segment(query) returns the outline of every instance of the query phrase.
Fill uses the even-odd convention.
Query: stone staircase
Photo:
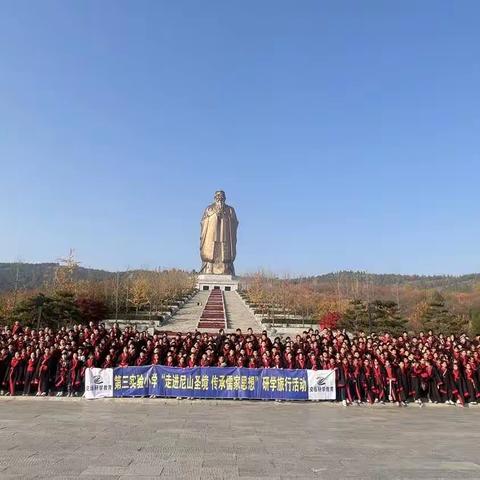
[[[203,312],[211,291],[199,291],[176,312],[171,318],[156,329],[162,331],[185,332],[194,331],[197,329],[217,332],[218,329],[206,329],[203,324],[199,329],[199,321]],[[233,331],[239,327],[244,333],[250,326],[256,334],[261,332],[264,328],[236,291],[223,292],[226,317],[227,321],[227,331]]]
[[[156,329],[162,331],[175,331],[183,332],[194,331],[197,327],[201,315],[210,292],[208,291],[199,291],[187,302],[166,322]]]
[[[236,291],[231,291],[229,292],[224,292],[224,297],[227,320],[227,330],[233,331],[239,327],[244,332],[246,332],[247,328],[251,327],[255,333],[261,332],[263,328],[261,324],[240,296]]]
[[[198,330],[213,329],[217,330],[221,329],[225,329],[226,325],[225,308],[224,303],[223,292],[219,289],[215,289],[211,291],[199,321],[198,326]]]

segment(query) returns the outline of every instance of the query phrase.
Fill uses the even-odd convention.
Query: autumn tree
[[[135,309],[136,313],[151,303],[149,293],[150,295],[149,284],[147,279],[144,275],[138,274],[133,277],[130,287],[130,296],[129,300]]]
[[[249,301],[254,304],[261,304],[264,298],[265,284],[265,276],[258,272],[252,276],[247,278],[246,281],[247,288],[246,291]]]
[[[320,320],[319,325],[320,329],[326,329],[324,328],[332,329],[336,329],[339,324],[342,318],[341,314],[338,312],[334,311],[330,311],[326,313],[325,313]]]
[[[426,300],[422,300],[416,304],[410,316],[409,321],[410,328],[415,331],[420,331],[423,327],[423,320],[429,308],[428,302]]]
[[[65,258],[59,259],[59,263],[55,270],[54,281],[54,288],[55,292],[68,292],[73,293],[75,289],[74,275],[79,265],[75,258],[74,250],[70,249],[69,255]]]
[[[7,298],[6,295],[1,295],[0,298],[0,324],[5,323],[11,312],[9,310],[7,302]]]

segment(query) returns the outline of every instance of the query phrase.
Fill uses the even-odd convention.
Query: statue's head
[[[218,205],[224,205],[226,200],[226,196],[224,191],[220,190],[221,191],[216,191],[214,197],[215,203]]]

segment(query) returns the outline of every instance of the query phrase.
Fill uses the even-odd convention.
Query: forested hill
[[[0,292],[3,292],[17,288],[24,290],[29,290],[38,289],[52,282],[54,278],[55,269],[58,267],[58,263],[40,263],[36,264],[24,263],[0,263]],[[111,277],[113,273],[101,270],[79,267],[75,269],[74,276],[74,280],[102,280]]]
[[[342,284],[347,283],[353,284],[356,282],[363,284],[369,283],[371,286],[384,287],[410,287],[414,289],[435,289],[460,292],[465,291],[469,291],[480,283],[480,273],[474,273],[460,276],[444,275],[436,275],[432,276],[422,275],[379,274],[374,274],[365,272],[341,271],[322,275],[299,278],[293,281],[300,283],[305,282],[316,286],[320,286],[328,284],[332,285],[337,282]]]
[[[409,286],[415,289],[434,289],[449,290],[459,292],[472,290],[480,281],[480,274],[473,274],[458,276],[439,275],[435,276],[409,275],[385,274],[374,274],[363,272],[344,271],[309,277],[294,279],[290,280],[295,283],[305,282],[320,287],[329,285],[333,286],[337,282],[343,284],[367,283],[373,286]],[[40,263],[36,264],[26,263],[0,263],[0,293],[14,289],[16,284],[18,289],[27,290],[39,289],[53,281],[55,269],[59,265],[55,263]],[[112,277],[116,273],[102,270],[79,267],[75,269],[74,280],[102,280]]]

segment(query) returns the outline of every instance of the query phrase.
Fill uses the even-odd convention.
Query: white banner
[[[113,397],[113,369],[111,368],[104,369],[96,368],[87,368],[85,372],[85,398],[88,399],[102,398]]]
[[[336,400],[336,383],[335,370],[307,370],[308,388],[308,400]]]

